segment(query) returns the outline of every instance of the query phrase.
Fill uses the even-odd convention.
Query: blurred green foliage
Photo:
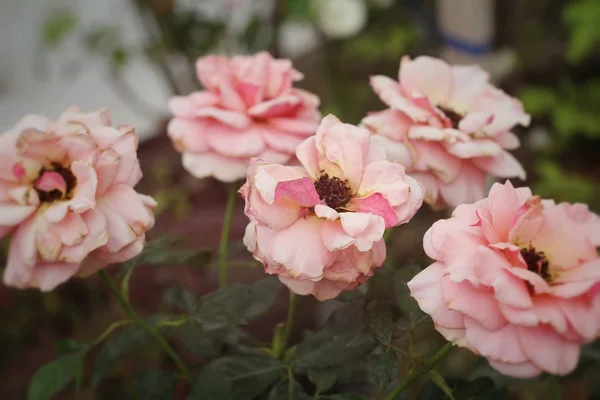
[[[538,175],[538,180],[534,185],[534,192],[545,198],[553,198],[558,202],[564,201],[575,202],[591,203],[597,194],[594,182],[579,175],[567,172],[556,163],[551,161],[545,161],[536,166],[536,171]]]
[[[567,58],[571,63],[580,63],[595,49],[600,42],[600,31],[599,27],[600,21],[600,2],[596,0],[571,0],[566,5],[563,14],[563,20],[570,30]]]

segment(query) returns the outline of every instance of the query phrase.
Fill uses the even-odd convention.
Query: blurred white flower
[[[319,45],[320,39],[317,31],[314,26],[310,21],[286,20],[281,25],[279,33],[279,50],[284,57],[295,58],[300,57],[311,52]]]
[[[542,151],[548,149],[553,143],[552,135],[550,133],[547,128],[541,126],[537,126],[532,128],[529,132],[527,136],[527,143],[532,150],[537,151]]]
[[[325,34],[331,38],[347,38],[358,34],[365,25],[367,21],[367,7],[364,0],[314,0],[316,15],[316,20],[320,28]]]

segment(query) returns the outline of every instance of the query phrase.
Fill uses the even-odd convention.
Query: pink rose
[[[209,56],[198,59],[196,66],[198,78],[206,90],[193,93],[188,96],[176,96],[171,99],[169,106],[174,116],[168,127],[168,132],[177,150],[183,153],[183,165],[194,177],[201,178],[212,176],[226,183],[244,178],[250,158],[257,157],[265,161],[286,164],[293,158],[297,145],[315,132],[320,116],[318,111],[319,99],[315,95],[293,87],[293,82],[303,79],[303,75],[293,68],[289,60],[272,58],[268,53],[262,52],[252,56],[236,56],[230,59],[219,56]]]
[[[410,174],[420,181],[426,188],[426,201],[438,208],[448,205],[456,206],[465,203],[472,203],[484,197],[485,180],[486,174],[501,178],[518,177],[524,180],[525,172],[519,162],[507,150],[519,148],[519,139],[509,131],[519,124],[525,126],[529,124],[530,116],[525,114],[520,103],[489,83],[487,73],[475,66],[451,66],[438,59],[423,56],[412,60],[405,56],[401,62],[398,82],[384,76],[371,77],[371,85],[382,101],[391,107],[383,111],[372,113],[361,122],[372,130],[385,145],[388,159],[402,163]]]
[[[406,174],[403,165],[386,161],[384,151],[372,138],[366,129],[342,123],[331,114],[323,119],[316,134],[298,146],[296,154],[302,166],[286,166],[254,160],[248,169],[247,182],[239,191],[246,200],[245,213],[252,220],[246,230],[244,242],[257,260],[263,262],[267,273],[279,275],[281,281],[297,294],[312,294],[320,300],[332,299],[343,290],[349,290],[366,281],[385,259],[385,243],[382,238],[385,229],[408,222],[422,204],[424,193],[420,184]]]
[[[520,377],[531,377],[544,372],[563,375],[573,371],[579,359],[580,344],[593,341],[600,333],[600,260],[596,247],[600,245],[600,218],[582,204],[555,203],[532,195],[529,188],[515,188],[508,182],[503,185],[495,183],[488,198],[471,205],[460,205],[454,212],[452,218],[436,222],[424,236],[424,250],[435,262],[412,279],[407,285],[423,311],[431,315],[437,330],[448,340],[487,358],[493,367],[505,374]]]
[[[0,136],[0,237],[11,235],[8,260],[4,274],[4,283],[20,288],[35,287],[47,292],[75,275],[86,276],[109,264],[125,261],[139,254],[144,245],[145,232],[155,224],[152,209],[156,204],[152,198],[137,193],[133,188],[142,177],[137,156],[138,139],[131,126],[111,127],[110,113],[104,109],[94,113],[84,113],[76,108],[69,108],[55,122],[41,116],[30,115],[25,117],[12,129]]]

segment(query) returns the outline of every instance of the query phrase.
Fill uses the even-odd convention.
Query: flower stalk
[[[185,364],[174,349],[170,346],[163,336],[153,327],[140,317],[126,298],[118,289],[115,283],[108,273],[103,269],[100,274],[114,294],[116,295],[118,301],[122,308],[135,323],[151,335],[163,350],[173,361],[178,368],[185,379],[190,380],[190,374]]]
[[[289,303],[287,316],[286,321],[284,325],[280,324],[276,326],[273,340],[273,344],[272,348],[274,353],[277,358],[281,358],[286,350],[287,346],[293,327],[295,317],[297,301],[297,297],[295,293],[290,290],[289,293]]]
[[[228,285],[228,246],[232,220],[232,217],[235,204],[235,200],[237,193],[237,188],[235,184],[231,184],[229,187],[229,193],[226,206],[219,247],[218,256],[219,280],[219,287],[222,288]]]
[[[399,384],[384,400],[393,400],[397,398],[404,390],[418,378],[432,369],[455,347],[451,342],[449,342],[443,347],[434,355],[422,366],[418,368],[411,370]]]

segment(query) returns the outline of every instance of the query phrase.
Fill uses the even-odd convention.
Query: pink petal
[[[325,205],[321,204],[317,204],[314,208],[315,214],[320,218],[322,218],[330,220],[335,220],[339,218],[339,214],[333,209]]]
[[[520,141],[518,137],[514,134],[510,132],[499,132],[494,138],[499,145],[508,150],[512,150],[516,149],[520,147]]]
[[[452,182],[440,185],[440,191],[442,196],[449,205],[455,206],[466,203],[473,203],[483,198],[484,197],[485,181],[485,174],[480,170],[470,164],[465,162],[462,166],[458,175]]]
[[[478,112],[468,113],[459,123],[458,127],[461,131],[469,134],[478,131],[488,124],[492,122],[494,117],[492,113]]]
[[[385,228],[384,219],[378,216],[365,213],[352,213],[344,212],[340,214],[341,225],[344,231],[356,240],[356,245],[359,251],[367,251],[371,249],[374,242],[377,242],[382,239]]]
[[[225,156],[237,158],[256,156],[265,149],[265,143],[262,136],[262,128],[253,126],[243,130],[234,129],[229,126],[221,124],[211,124],[206,133],[207,142],[216,152]]]
[[[81,215],[71,212],[61,221],[54,226],[59,236],[62,243],[67,246],[72,246],[81,242],[83,238],[88,232],[87,227]]]
[[[257,234],[258,245],[275,265],[279,265],[283,268],[293,277],[309,279],[319,279],[323,273],[323,269],[333,261],[334,256],[325,246],[321,238],[321,231],[323,227],[323,220],[315,217],[305,218],[300,218],[290,226],[275,231],[269,235],[262,235],[269,228],[257,227]],[[302,246],[297,245],[302,242]]]
[[[293,112],[301,104],[301,100],[297,96],[291,95],[279,97],[258,104],[252,107],[248,110],[248,114],[255,118],[267,119],[286,116]]]
[[[361,124],[368,128],[371,132],[399,142],[406,140],[408,136],[409,129],[413,123],[406,115],[399,111],[391,109],[387,109],[382,111],[369,113],[367,117],[363,118]]]
[[[416,92],[425,95],[434,104],[443,103],[448,99],[452,89],[452,70],[448,64],[441,60],[425,56],[420,56],[413,60],[406,56],[402,58],[400,67],[399,76],[400,83],[403,89],[409,93]]]
[[[447,103],[450,107],[460,112],[467,111],[480,95],[485,91],[488,85],[487,83],[489,79],[488,73],[476,66],[452,66],[452,89],[449,97]]]
[[[363,170],[361,182],[357,192],[357,196],[362,197],[368,197],[371,193],[375,194],[378,193],[382,194],[392,207],[399,206],[406,202],[409,196],[410,189],[408,184],[405,180],[405,168],[401,165],[384,160],[368,163]]]
[[[41,291],[46,292],[50,291],[66,281],[74,275],[79,267],[79,264],[67,263],[43,263],[41,264],[37,264],[33,269],[29,286],[39,288]]]
[[[313,120],[307,120],[292,118],[287,118],[280,117],[276,118],[271,118],[266,122],[271,127],[282,131],[305,136],[310,136],[315,134],[319,125],[317,121]]]
[[[230,126],[233,128],[242,129],[246,128],[252,124],[252,120],[247,116],[239,112],[230,111],[221,109],[214,107],[204,107],[195,110],[194,115],[196,117],[207,118],[211,118],[222,123]]]
[[[203,119],[194,119],[174,118],[169,123],[167,129],[168,134],[177,150],[181,152],[203,153],[209,150],[206,132],[212,124],[209,120]]]
[[[296,156],[302,165],[306,170],[309,176],[316,180],[320,176],[319,155],[316,146],[316,138],[313,136],[308,138],[303,142],[298,145],[296,151]]]
[[[497,361],[492,361],[490,360],[489,364],[494,368],[503,374],[514,377],[523,379],[532,378],[542,373],[542,370],[534,364],[530,362],[527,362],[515,364],[511,363],[505,363]]]
[[[425,122],[432,116],[432,112],[428,110],[415,105],[412,100],[405,97],[399,84],[399,83],[385,76],[378,75],[370,77],[370,84],[374,91],[385,104],[396,110],[401,111],[411,118],[414,122]]]
[[[462,313],[449,310],[445,304],[441,283],[444,273],[444,267],[442,263],[436,262],[423,270],[407,283],[412,296],[418,302],[419,306],[425,313],[430,314],[435,324],[444,328],[455,329],[460,329],[464,328],[464,318]]]
[[[355,243],[355,239],[345,232],[339,220],[327,220],[324,221],[321,233],[321,238],[325,247],[332,252],[339,251],[347,248]]]
[[[458,283],[453,282],[445,276],[442,280],[442,288],[446,305],[449,310],[458,311],[474,319],[484,327],[490,330],[498,330],[507,324],[507,322],[498,308],[498,304],[491,291],[478,290],[466,281]]]
[[[184,96],[172,96],[168,102],[168,107],[170,111],[174,116],[182,118],[194,118],[196,115],[196,106],[190,97]]]
[[[305,295],[310,294],[314,295],[318,300],[323,301],[334,298],[344,290],[344,285],[332,281],[324,280],[316,282],[305,280],[281,277],[280,275],[279,280],[297,294]]]
[[[506,178],[517,177],[523,180],[526,178],[526,173],[522,166],[514,156],[507,152],[504,151],[499,154],[492,157],[473,158],[472,161],[474,165],[492,175],[496,177]]]
[[[476,157],[482,157],[497,156],[505,151],[494,141],[486,139],[478,139],[465,142],[459,142],[446,146],[449,153],[463,159],[468,159]]]
[[[73,195],[72,199],[68,201],[70,209],[78,213],[81,213],[96,206],[96,192],[98,180],[96,173],[92,166],[85,162],[80,161],[76,161],[71,164],[71,171],[77,180],[77,184],[73,190]]]
[[[498,361],[506,363],[521,363],[529,360],[524,353],[519,340],[518,327],[509,324],[498,330],[488,330],[471,318],[465,318],[466,337],[471,346],[476,349],[479,354],[494,361]]]
[[[12,227],[19,224],[23,221],[36,210],[37,206],[33,205],[22,205],[10,203],[0,203],[0,226]]]
[[[89,210],[81,215],[85,228],[86,233],[80,242],[74,245],[63,246],[60,253],[59,260],[72,263],[80,263],[93,251],[106,244],[108,241],[107,221],[103,213],[98,210]],[[77,274],[81,276],[81,269]]]
[[[198,154],[184,153],[183,158],[183,166],[190,174],[197,178],[205,178],[211,176],[223,182],[233,182],[237,180],[242,179],[245,175],[249,160],[245,158],[240,159],[236,158],[228,157],[214,153]]]
[[[352,203],[358,205],[357,210],[363,213],[371,213],[380,216],[385,221],[385,229],[394,226],[398,223],[398,219],[396,213],[387,200],[381,193],[375,193],[365,198],[352,199]]]
[[[11,238],[6,266],[3,278],[4,282],[7,286],[11,286],[23,289],[29,287],[29,282],[31,278],[32,270],[37,260],[36,248],[35,225],[35,218],[30,218],[20,224],[13,234]]]
[[[100,195],[106,191],[113,183],[117,174],[119,167],[120,155],[111,149],[108,149],[100,154],[96,163],[95,169],[97,174],[98,183],[97,184],[97,195]]]
[[[539,368],[550,373],[557,375],[566,375],[574,370],[579,359],[580,347],[578,343],[568,342],[560,337],[555,331],[544,325],[533,328],[520,327],[519,330],[520,341],[524,351],[528,358]]]
[[[280,198],[288,198],[294,201],[299,205],[305,207],[312,207],[318,204],[320,200],[315,188],[314,183],[308,176],[295,180],[279,182],[275,190],[274,200],[276,201]]]

